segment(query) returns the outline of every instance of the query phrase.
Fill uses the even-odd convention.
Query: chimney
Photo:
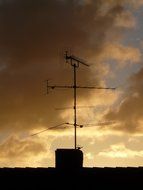
[[[83,152],[79,149],[57,149],[55,152],[55,158],[56,168],[61,169],[79,169],[83,167]]]

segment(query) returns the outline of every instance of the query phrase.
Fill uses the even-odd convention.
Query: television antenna
[[[73,70],[73,85],[49,85],[49,81],[47,79],[47,95],[49,91],[49,89],[57,89],[55,88],[62,89],[73,89],[73,95],[74,103],[73,107],[74,113],[74,123],[72,124],[74,127],[74,147],[75,149],[79,148],[77,146],[77,125],[78,127],[77,120],[77,89],[96,89],[103,90],[101,89],[110,90],[115,90],[116,88],[103,87],[97,86],[81,86],[77,85],[77,70],[81,64],[83,66],[89,67],[90,65],[85,62],[85,61],[80,58],[73,55],[69,55],[68,52],[67,50],[64,56],[64,57],[66,61],[66,63],[68,63],[72,66]]]

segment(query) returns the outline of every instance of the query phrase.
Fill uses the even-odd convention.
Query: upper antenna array
[[[81,64],[82,64],[86,66],[89,66],[89,64],[88,64],[82,59],[73,55],[68,55],[68,51],[66,51],[65,58],[67,63],[70,62],[70,63],[73,67],[75,63],[78,68],[80,63]]]

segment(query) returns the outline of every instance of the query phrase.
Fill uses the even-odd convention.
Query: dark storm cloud
[[[70,101],[71,97],[66,91],[56,93],[52,93],[46,98],[42,93],[42,81],[48,78],[53,78],[55,83],[58,83],[71,84],[70,76],[72,78],[70,67],[59,68],[58,60],[58,51],[64,47],[71,47],[77,54],[84,58],[100,56],[102,53],[104,45],[112,40],[119,40],[126,27],[122,24],[121,24],[126,16],[126,11],[122,1],[112,1],[104,7],[104,1],[98,0],[87,2],[83,4],[73,0],[62,1],[54,0],[38,0],[34,1],[30,0],[14,0],[9,1],[3,0],[0,4],[0,98],[0,128],[4,130],[8,129],[13,131],[15,129],[21,130],[34,128],[52,123],[59,122],[59,114],[53,110],[54,106],[60,107],[67,104]],[[79,75],[79,80],[84,81],[88,80],[90,74],[89,70],[83,70],[81,75]],[[98,76],[94,82],[99,85],[100,81]],[[127,14],[128,19],[131,23],[132,18]],[[84,93],[80,93],[80,97],[85,96]],[[97,72],[100,67],[97,62]]]

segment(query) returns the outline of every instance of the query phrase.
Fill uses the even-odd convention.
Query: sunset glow
[[[33,136],[30,135],[62,123],[73,123],[73,93],[71,89],[62,90],[52,89],[47,95],[46,80],[51,84],[64,85],[72,85],[73,74],[70,64],[66,63],[64,58],[64,54],[66,50],[86,60],[90,65],[90,67],[79,67],[77,73],[77,81],[79,85],[89,86],[117,87],[116,91],[108,90],[95,90],[77,89],[77,103],[79,107],[77,110],[78,119],[77,123],[83,125],[83,128],[77,128],[78,145],[81,146],[85,156],[84,161],[84,165],[89,167],[98,166],[143,166],[143,67],[142,63],[143,43],[143,24],[142,20],[143,12],[143,0],[38,0],[34,1],[30,0],[0,0],[0,97],[0,167],[49,167],[55,165],[54,161],[55,151],[58,148],[73,148],[74,144],[74,133],[73,126],[65,125],[65,128],[48,130],[43,133]],[[112,122],[104,126],[99,123],[108,121]]]

